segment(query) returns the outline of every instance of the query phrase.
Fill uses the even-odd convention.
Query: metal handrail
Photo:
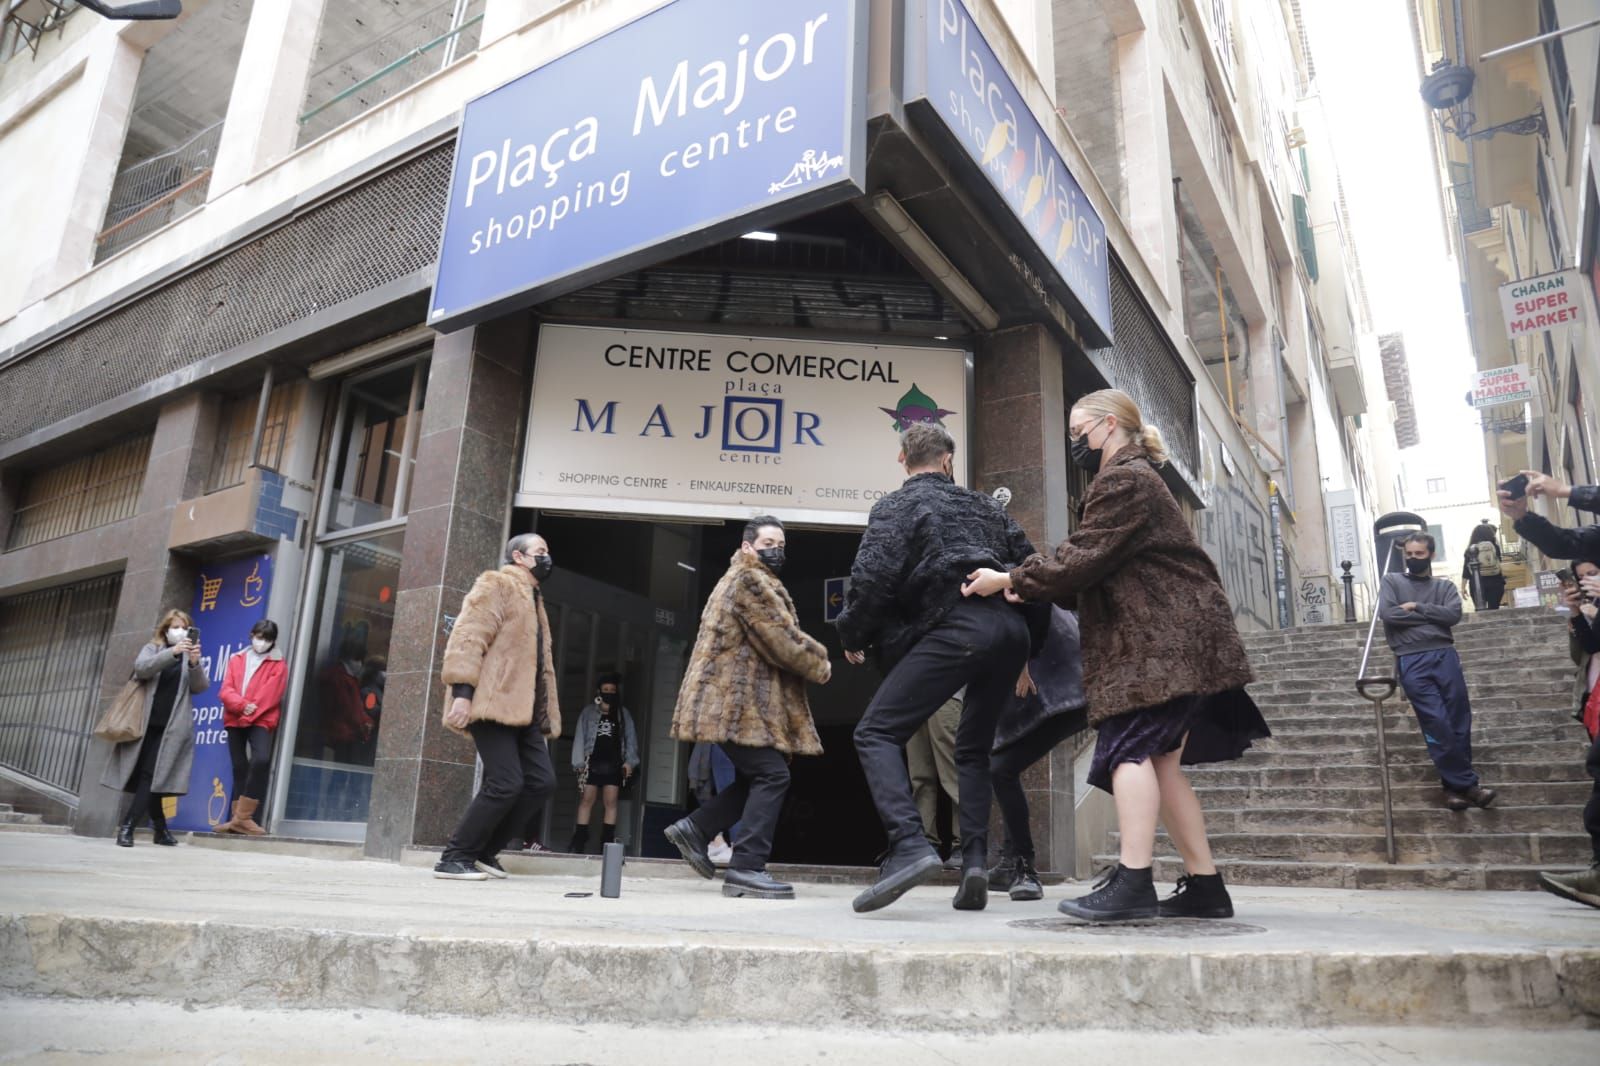
[[[1379,607],[1374,607],[1355,686],[1359,695],[1373,704],[1374,711],[1384,818],[1386,861],[1392,865],[1398,861],[1394,826],[1392,792],[1385,730],[1384,701],[1395,694],[1399,683],[1393,672],[1385,676],[1368,677],[1367,671],[1380,612]],[[1394,554],[1392,545],[1385,558],[1379,584],[1379,606],[1382,601],[1382,582],[1391,569]]]
[[[324,111],[392,72],[408,64],[434,48],[456,37],[482,20],[484,16],[480,13],[441,35],[411,50],[312,109],[300,115],[297,121],[302,125]]]

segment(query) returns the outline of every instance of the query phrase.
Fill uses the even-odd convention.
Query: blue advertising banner
[[[1109,257],[1104,224],[960,0],[910,0],[907,18],[904,99],[908,105],[921,101],[976,166],[1035,247],[1037,254],[1089,322],[1103,336],[1091,339],[1091,347],[1109,346],[1114,336],[1109,290]]]
[[[852,0],[677,0],[468,103],[463,112],[428,323],[447,331],[700,246],[860,193],[864,180],[865,5]]]
[[[211,683],[207,689],[193,697],[195,751],[188,794],[177,799],[176,811],[168,810],[169,823],[173,829],[207,832],[228,818],[232,776],[219,693],[229,657],[248,646],[250,627],[265,615],[272,574],[272,556],[263,553],[214,565],[202,565],[190,614],[200,631],[202,660]]]

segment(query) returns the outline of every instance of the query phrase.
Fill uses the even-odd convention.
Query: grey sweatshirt
[[[1386,640],[1396,656],[1436,650],[1453,646],[1452,628],[1462,619],[1462,603],[1459,593],[1451,581],[1431,577],[1415,578],[1408,573],[1390,573],[1383,578],[1378,613],[1384,625]],[[1401,610],[1400,603],[1416,603],[1412,611]]]

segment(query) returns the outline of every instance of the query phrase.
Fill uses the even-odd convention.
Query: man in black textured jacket
[[[1035,552],[1023,531],[994,499],[953,483],[954,441],[941,425],[920,422],[902,433],[900,460],[909,477],[902,487],[874,505],[852,570],[850,591],[836,624],[849,662],[860,663],[872,648],[886,676],[854,733],[858,754],[890,844],[877,882],[854,900],[858,913],[886,906],[940,869],[940,857],[926,841],[902,754],[907,741],[944,701],[965,685],[966,695],[956,741],[962,857],[961,884],[953,901],[956,909],[981,910],[987,902],[986,851],[992,791],[989,760],[998,716],[1030,653],[1030,620],[1041,637],[1048,627],[1047,607],[1035,621],[1001,598],[964,598],[960,591],[966,575],[981,566],[1009,570]]]

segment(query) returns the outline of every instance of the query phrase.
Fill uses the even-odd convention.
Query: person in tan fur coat
[[[546,738],[560,735],[560,719],[550,628],[540,589],[554,567],[547,544],[537,534],[521,534],[507,543],[505,565],[480,575],[465,598],[445,649],[441,680],[450,688],[443,725],[474,740],[483,765],[482,783],[455,830],[435,870],[436,877],[463,881],[507,876],[496,856],[544,804],[556,783]]]
[[[740,548],[712,593],[701,618],[698,638],[679,693],[671,730],[673,739],[719,744],[739,773],[734,784],[689,816],[668,827],[664,833],[702,877],[712,878],[716,870],[707,853],[707,842],[739,821],[741,828],[724,880],[723,895],[793,899],[793,887],[772,878],[766,871],[775,827],[789,783],[788,757],[821,754],[822,747],[807,704],[806,683],[825,684],[832,674],[827,650],[799,626],[793,601],[778,578],[785,560],[786,536],[779,519],[762,515],[747,523]]]

